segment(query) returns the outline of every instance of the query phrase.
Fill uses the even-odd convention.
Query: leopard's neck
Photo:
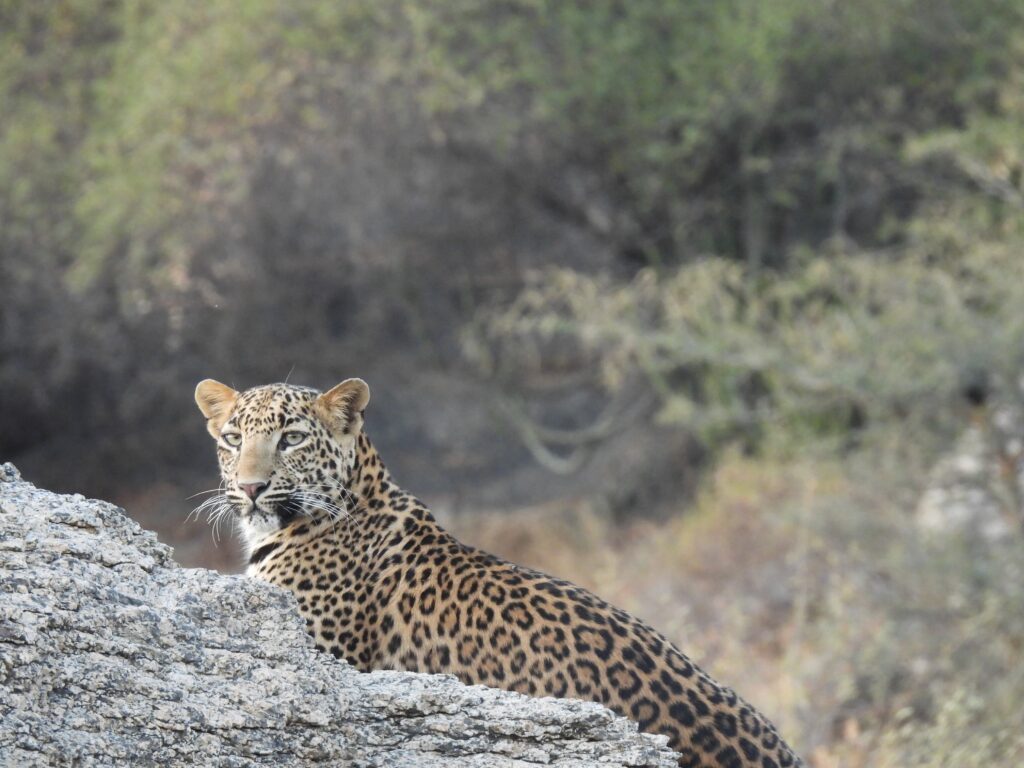
[[[362,502],[369,506],[372,500],[386,500],[392,491],[399,490],[393,483],[386,467],[378,452],[364,431],[360,433],[357,439],[355,458],[346,487],[354,495],[356,502]]]

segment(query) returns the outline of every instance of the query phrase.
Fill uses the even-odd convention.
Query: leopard
[[[239,528],[247,575],[290,590],[318,650],[343,659],[361,671],[388,670],[451,674],[466,684],[480,684],[526,694],[593,701],[637,722],[641,731],[664,735],[686,768],[790,768],[804,764],[764,715],[710,675],[652,627],[575,584],[520,566],[463,543],[443,529],[424,503],[397,485],[363,428],[370,392],[365,380],[350,377],[327,391],[280,382],[239,391],[210,378],[198,383],[194,396],[216,446],[222,481],[220,503]]]

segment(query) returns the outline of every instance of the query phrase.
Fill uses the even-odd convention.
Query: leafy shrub
[[[504,311],[482,318],[477,333],[467,336],[467,349],[489,373],[520,369],[542,349],[572,342],[599,365],[603,384],[614,390],[634,369],[644,371],[664,401],[658,418],[701,430],[711,438],[742,433],[794,439],[849,435],[850,428],[899,422],[905,427],[950,424],[963,389],[980,376],[1008,396],[1024,359],[1024,318],[1018,310],[1024,300],[1024,261],[1013,247],[981,243],[964,254],[939,261],[929,255],[850,254],[814,258],[788,272],[752,274],[740,264],[722,259],[705,259],[660,277],[647,269],[625,285],[561,269],[544,273]]]

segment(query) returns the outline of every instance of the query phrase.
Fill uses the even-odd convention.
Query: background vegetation
[[[967,428],[994,439],[999,414],[1020,406],[1024,348],[1024,4],[1019,0],[891,0],[680,3],[663,0],[391,0],[159,3],[148,0],[0,0],[0,452],[37,483],[116,499],[175,545],[184,562],[236,569],[231,547],[183,524],[190,494],[214,483],[213,455],[190,397],[195,381],[209,375],[243,386],[283,379],[325,387],[350,374],[368,378],[374,393],[368,425],[401,482],[424,496],[459,534],[587,585],[654,622],[769,713],[815,765],[1019,765],[1024,757],[1024,591],[1018,445],[1009,440],[992,469],[1012,536],[922,531],[916,510],[938,460]]]

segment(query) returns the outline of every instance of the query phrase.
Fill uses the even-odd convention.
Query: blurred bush
[[[420,13],[419,72],[429,106],[437,113],[458,115],[455,140],[485,145],[499,158],[514,155],[515,172],[546,193],[563,212],[613,241],[620,258],[656,266],[707,253],[743,260],[751,266],[786,266],[798,244],[817,245],[829,237],[850,236],[863,246],[897,242],[905,219],[921,201],[935,197],[934,185],[955,186],[946,169],[928,167],[907,157],[907,145],[933,135],[952,136],[967,126],[1004,142],[984,142],[997,154],[1015,153],[1019,100],[1021,3],[996,0],[966,4],[928,0],[846,3],[778,0],[754,4],[730,1],[708,4],[638,1],[493,3],[467,0],[448,4],[446,12]],[[979,172],[993,176],[991,166],[978,162]],[[1019,155],[1009,163],[1019,172]]]
[[[696,321],[680,302],[727,300],[688,334],[712,335],[711,316],[730,320],[716,344],[728,356],[798,319],[825,312],[831,327],[792,329],[753,356],[693,377],[715,352],[683,351],[683,386],[672,386],[662,415],[683,421],[695,401],[721,405],[743,388],[744,408],[759,408],[761,388],[773,390],[775,411],[799,408],[792,398],[815,389],[814,412],[841,387],[861,386],[887,352],[859,361],[852,356],[886,333],[914,334],[932,321],[956,325],[963,315],[943,303],[970,299],[948,288],[977,233],[994,248],[1019,233],[1022,159],[1019,148],[1022,2],[815,3],[525,2],[255,2],[174,6],[146,0],[0,4],[0,168],[3,451],[14,455],[71,429],[83,438],[107,433],[118,443],[144,425],[162,432],[166,458],[181,454],[181,394],[198,375],[231,373],[244,381],[283,377],[297,361],[304,379],[329,384],[340,366],[371,366],[384,357],[409,370],[468,371],[458,332],[482,310],[528,307],[524,275],[539,267],[561,267],[560,286],[576,289],[591,280],[618,303],[657,302],[666,323]],[[895,370],[881,385],[904,402],[956,369],[987,366],[995,355],[970,357],[984,311],[968,306],[968,329],[913,353],[907,364],[954,355],[900,392]],[[967,254],[978,289],[1011,281],[1004,259]],[[649,338],[633,360],[664,375],[666,345]],[[934,235],[909,258],[890,256],[934,226],[948,231],[949,253]],[[834,371],[813,345],[846,344],[845,366]],[[786,367],[798,356],[809,356],[783,381],[757,369]],[[847,411],[865,408],[864,392],[840,398]],[[876,293],[884,318],[860,303]],[[827,310],[831,291],[846,313]],[[689,279],[710,285],[701,299]]]
[[[466,341],[467,352],[487,371],[521,371],[553,348],[576,344],[579,356],[595,360],[603,385],[614,391],[633,371],[642,370],[661,397],[660,421],[696,429],[712,446],[742,437],[748,445],[821,446],[829,437],[845,445],[867,426],[929,429],[943,437],[962,423],[964,392],[979,385],[1006,399],[1018,391],[1017,381],[1024,364],[1024,263],[1019,250],[1024,241],[991,243],[978,240],[943,258],[921,243],[904,253],[816,256],[784,273],[751,274],[743,265],[720,258],[697,261],[660,278],[650,268],[625,284],[566,270],[543,272],[505,311],[488,314]]]

